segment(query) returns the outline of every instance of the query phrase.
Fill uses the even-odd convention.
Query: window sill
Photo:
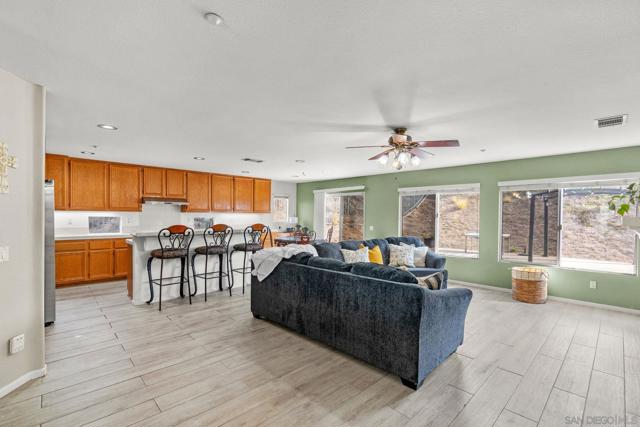
[[[523,266],[532,266],[544,268],[551,268],[561,270],[581,272],[603,274],[621,276],[638,277],[637,268],[635,272],[630,273],[613,271],[590,269],[586,268],[572,267],[562,266],[555,264],[530,263],[521,261],[513,260],[508,260],[500,259],[499,263],[505,264],[509,264]]]
[[[450,252],[446,252],[438,251],[437,254],[452,258],[473,259],[479,259],[479,254],[477,253],[466,253]]]

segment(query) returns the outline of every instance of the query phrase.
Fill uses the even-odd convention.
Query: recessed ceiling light
[[[95,155],[95,152],[87,151],[81,151],[81,154],[88,155]]]
[[[109,130],[117,130],[118,128],[116,126],[107,124],[98,124],[97,126],[102,129]]]
[[[299,178],[299,175],[293,175],[290,177],[295,178]]]
[[[305,163],[305,160],[299,159],[294,161],[297,163]]]
[[[249,171],[244,170],[240,172],[244,174],[248,174],[251,172]]]
[[[218,26],[222,24],[223,23],[223,19],[219,14],[211,12],[209,12],[204,14],[204,18],[210,23],[213,25]]]
[[[196,156],[192,158],[195,160],[199,160],[202,161],[206,159],[203,157]]]

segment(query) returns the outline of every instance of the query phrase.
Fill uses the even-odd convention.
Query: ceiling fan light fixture
[[[387,165],[387,164],[389,160],[389,156],[386,154],[382,156],[378,159],[378,161],[379,163],[384,166]]]
[[[396,158],[392,163],[392,167],[393,167],[397,170],[401,170],[403,166],[402,165],[400,161]]]
[[[420,158],[416,156],[412,156],[411,160],[411,164],[416,167],[420,165],[421,161],[421,159]]]
[[[403,166],[408,164],[410,160],[410,155],[408,152],[404,151],[403,151],[398,154],[397,159],[400,163]]]

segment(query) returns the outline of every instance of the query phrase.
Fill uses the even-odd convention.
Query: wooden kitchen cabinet
[[[254,180],[253,199],[253,211],[262,213],[271,212],[271,180],[255,178]]]
[[[118,277],[126,277],[128,274],[131,256],[128,248],[122,249],[114,249],[114,263],[113,276]]]
[[[54,202],[55,210],[64,210],[68,209],[68,159],[66,156],[47,154],[45,161],[45,180],[54,180]]]
[[[79,159],[69,159],[69,209],[74,210],[78,210],[99,211],[108,209],[108,204],[109,168],[107,163],[89,160]]]
[[[99,250],[90,250],[88,255],[89,271],[88,280],[109,279],[113,278],[113,259],[114,255],[112,249],[101,249]]]
[[[187,175],[187,197],[188,205],[183,207],[183,211],[188,212],[210,212],[210,176],[208,173],[188,172]]]
[[[233,211],[233,177],[225,175],[211,174],[211,211]]]
[[[188,180],[186,171],[167,169],[165,172],[165,177],[166,187],[165,196],[171,198],[187,198],[187,186]]]
[[[143,196],[148,197],[164,197],[166,190],[166,184],[165,169],[150,167],[143,167]]]
[[[93,239],[89,240],[56,241],[56,286],[79,284],[91,282],[116,280],[126,278],[130,275],[131,253],[125,239]]]
[[[141,211],[141,206],[140,181],[141,169],[137,166],[116,164],[109,164],[109,206],[111,210],[118,211]]]
[[[254,187],[253,178],[239,177],[234,177],[233,210],[237,212],[253,212],[253,193]]]
[[[56,275],[56,284],[61,285],[75,283],[85,281],[87,278],[88,263],[86,245],[82,244],[78,247],[59,246],[57,241],[56,246],[56,257],[55,261]]]

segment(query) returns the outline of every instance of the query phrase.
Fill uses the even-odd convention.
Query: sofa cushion
[[[417,278],[412,274],[410,272],[401,270],[388,266],[370,263],[357,263],[352,266],[351,272],[352,274],[379,279],[395,282],[417,284],[418,282]]]
[[[345,262],[352,264],[358,262],[369,262],[369,253],[368,255],[369,250],[366,246],[362,246],[362,248],[356,250],[342,249],[341,250]]]
[[[427,276],[418,278],[418,284],[423,287],[425,287],[431,290],[439,290],[441,287],[444,280],[444,276],[442,272],[438,272]]]
[[[383,265],[384,265],[384,262],[382,253],[380,247],[376,245],[372,248],[368,248],[368,261],[372,263]],[[361,244],[361,249],[367,247],[363,244]]]
[[[344,258],[341,252],[341,245],[338,243],[329,243],[326,242],[322,243],[318,243],[313,245],[317,252],[319,257],[326,258],[330,258],[341,261],[344,261]]]
[[[415,245],[408,245],[404,243],[400,243],[400,246],[407,246],[412,248],[414,260],[414,267],[426,267],[426,258],[429,247],[425,246],[420,246],[416,247]]]
[[[390,244],[390,256],[389,265],[393,267],[415,267],[414,263],[413,246],[401,246]]]
[[[291,258],[285,259],[283,260],[286,262],[290,262],[296,264],[298,264],[307,265],[310,259],[314,257],[311,253],[306,252],[302,252],[292,256]]]
[[[351,272],[353,264],[348,264],[342,261],[331,258],[311,257],[309,260],[307,265],[328,270],[347,272]]]
[[[417,247],[424,246],[425,246],[424,242],[418,237],[412,236],[401,236],[399,237],[388,237],[384,240],[387,240],[389,244],[390,243],[396,245],[400,245],[400,243],[404,243],[409,245],[413,245]]]

